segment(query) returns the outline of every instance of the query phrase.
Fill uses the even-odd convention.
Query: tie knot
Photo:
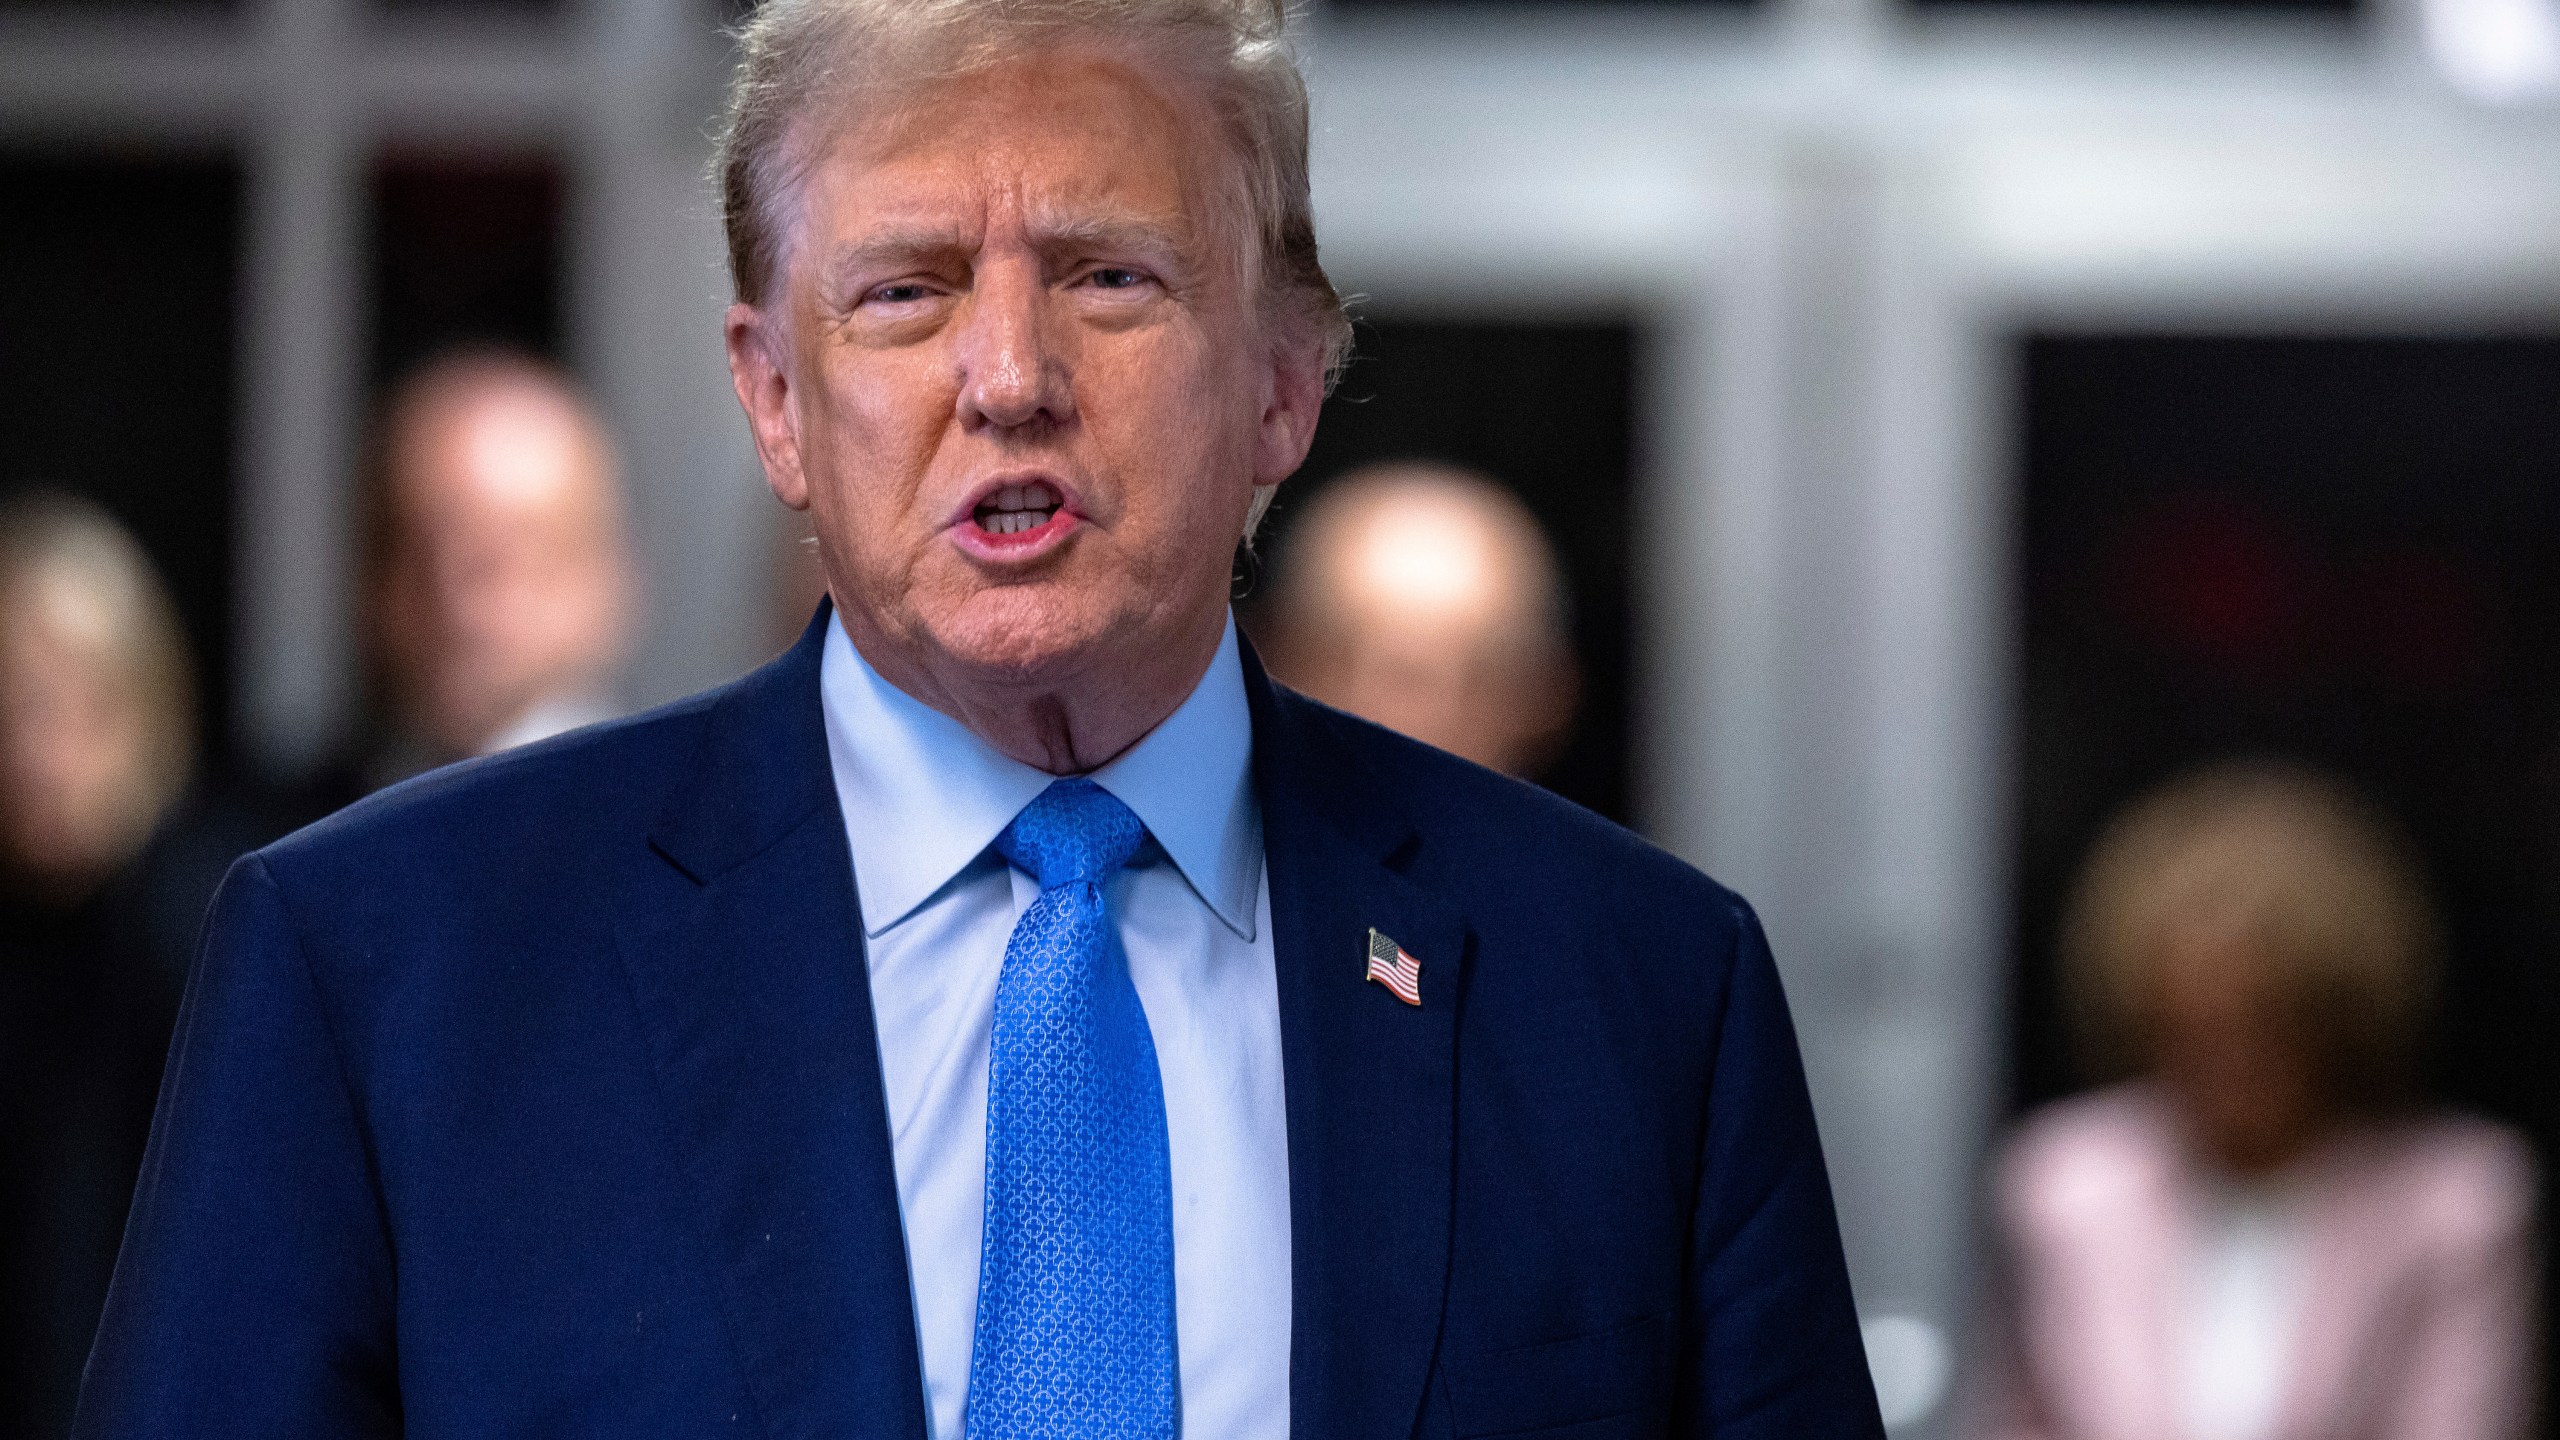
[[[1035,876],[1044,890],[1079,882],[1101,883],[1128,863],[1146,833],[1140,820],[1123,802],[1090,780],[1079,777],[1057,780],[1021,811],[996,841],[997,848],[1012,862]]]

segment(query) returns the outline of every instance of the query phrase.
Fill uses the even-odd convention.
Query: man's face
[[[425,404],[396,430],[391,455],[392,538],[379,579],[376,638],[413,737],[452,757],[476,754],[533,704],[600,685],[620,655],[631,599],[608,456],[585,420],[563,399],[530,386],[491,383]]]
[[[1039,690],[1213,643],[1224,613],[1231,557],[1256,483],[1278,483],[1302,460],[1319,389],[1313,356],[1270,344],[1241,270],[1242,250],[1212,198],[1227,161],[1207,109],[1195,96],[1102,48],[1036,51],[962,78],[930,84],[839,136],[811,167],[786,270],[761,311],[732,311],[732,362],[774,489],[787,504],[810,509],[831,584],[857,640],[998,683]]]

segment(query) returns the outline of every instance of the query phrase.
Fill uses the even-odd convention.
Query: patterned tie
[[[1020,813],[996,843],[1008,860],[1038,878],[1042,891],[1011,934],[996,993],[989,1079],[984,1235],[966,1423],[967,1440],[1170,1440],[1179,1429],[1170,1177],[1161,1081],[1151,1035],[1105,902],[1104,888],[1140,845],[1144,827],[1123,803],[1087,779],[1057,780]]]

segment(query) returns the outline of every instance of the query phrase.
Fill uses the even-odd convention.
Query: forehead
[[[1171,67],[1123,49],[1080,43],[1012,56],[955,77],[918,83],[831,139],[808,178],[808,220],[822,238],[845,239],[868,227],[914,224],[956,226],[972,234],[988,222],[1067,227],[1099,218],[1148,224],[1190,237],[1205,229],[1206,158],[1216,153],[1207,106]]]
[[[427,395],[397,417],[393,428],[388,479],[392,495],[405,514],[457,511],[523,513],[583,502],[606,484],[604,441],[587,415],[569,397],[529,381],[492,380],[460,383],[447,393]]]

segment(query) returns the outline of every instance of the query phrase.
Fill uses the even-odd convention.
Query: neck
[[[951,717],[1006,757],[1057,776],[1081,775],[1102,767],[1144,738],[1188,698],[1214,658],[1226,626],[1225,608],[1217,607],[1176,635],[1154,634],[1043,665],[1035,677],[987,671],[930,648],[902,646],[839,601],[836,611],[857,651],[882,678],[919,701]]]

